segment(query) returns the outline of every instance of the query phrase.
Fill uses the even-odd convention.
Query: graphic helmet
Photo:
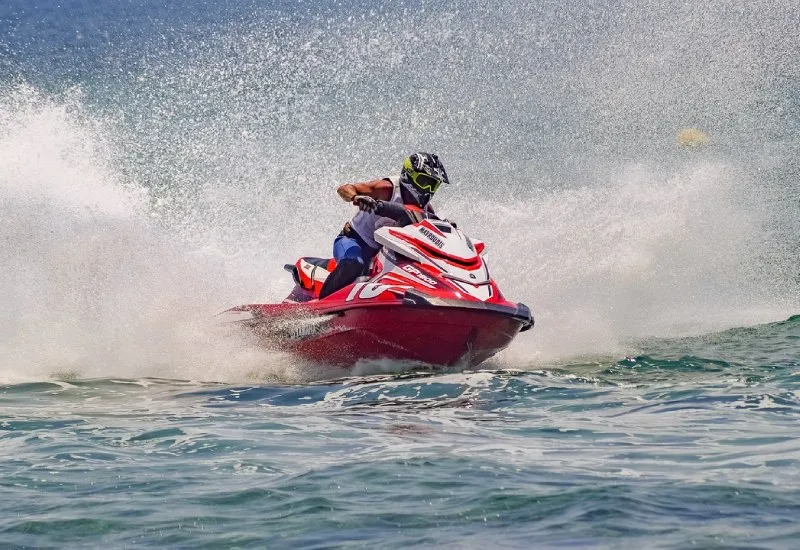
[[[422,152],[418,152],[406,158],[401,171],[400,185],[420,207],[424,207],[442,183],[450,183],[444,167],[437,155]]]

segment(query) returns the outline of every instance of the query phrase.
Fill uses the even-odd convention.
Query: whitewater
[[[328,2],[133,3],[11,0],[0,7],[0,423],[1,547],[484,547],[639,547],[792,548],[800,515],[800,455],[794,415],[800,413],[800,67],[796,57],[798,7],[788,0],[753,3],[723,0],[694,5],[658,0],[638,4],[431,2],[408,3]],[[302,255],[325,256],[352,209],[335,195],[336,185],[396,174],[404,157],[417,149],[438,152],[453,182],[434,197],[437,208],[486,245],[492,273],[506,294],[531,306],[537,325],[477,371],[413,369],[385,362],[344,371],[259,347],[216,322],[215,315],[236,304],[282,300],[293,283],[281,267]],[[693,148],[677,139],[685,129],[698,129],[709,139]]]

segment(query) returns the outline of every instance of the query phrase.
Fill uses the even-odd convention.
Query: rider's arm
[[[414,223],[420,220],[413,220],[405,206],[401,204],[384,201],[378,201],[376,205],[375,211],[378,216],[387,217],[393,219],[398,227],[403,227]],[[439,219],[433,213],[431,208],[428,212],[421,213],[424,219]]]
[[[387,201],[391,199],[393,191],[393,185],[391,181],[387,179],[380,179],[367,182],[341,185],[337,189],[338,194],[345,202],[352,202],[353,198],[358,195],[364,195],[369,196],[377,200],[383,200]]]
[[[375,213],[379,216],[389,218],[397,222],[397,225],[401,227],[413,222],[411,222],[405,207],[401,204],[384,201],[379,201],[376,206]]]

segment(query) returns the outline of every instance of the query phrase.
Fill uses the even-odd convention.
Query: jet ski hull
[[[292,275],[296,285],[282,303],[243,305],[227,311],[225,321],[233,321],[252,332],[264,346],[295,353],[307,359],[329,365],[352,366],[360,361],[388,360],[446,366],[474,367],[508,346],[518,333],[532,327],[534,322],[529,309],[524,305],[506,300],[489,272],[483,253],[485,246],[481,241],[473,240],[446,220],[426,220],[402,227],[385,226],[375,231],[375,240],[383,246],[371,264],[369,273],[321,298],[322,287],[336,268],[333,259],[305,257],[285,267]]]
[[[295,304],[241,306],[238,310],[247,309],[253,317],[238,322],[247,326],[261,341],[263,345],[290,351],[315,362],[347,367],[364,360],[394,360],[445,366],[475,367],[508,346],[521,330],[529,328],[533,321],[526,321],[523,313],[515,317],[509,312],[457,307],[392,305],[386,306],[362,307],[332,311],[314,310]]]

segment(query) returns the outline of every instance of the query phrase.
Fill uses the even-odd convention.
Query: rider
[[[337,192],[343,200],[357,205],[360,211],[348,222],[334,241],[333,254],[337,266],[328,276],[320,292],[321,299],[353,282],[368,270],[372,259],[381,248],[374,238],[375,230],[386,225],[395,225],[399,218],[408,216],[403,206],[408,205],[421,208],[424,214],[434,214],[428,202],[442,183],[450,183],[445,170],[437,155],[420,152],[405,158],[400,175],[362,183],[346,184],[338,187]]]

